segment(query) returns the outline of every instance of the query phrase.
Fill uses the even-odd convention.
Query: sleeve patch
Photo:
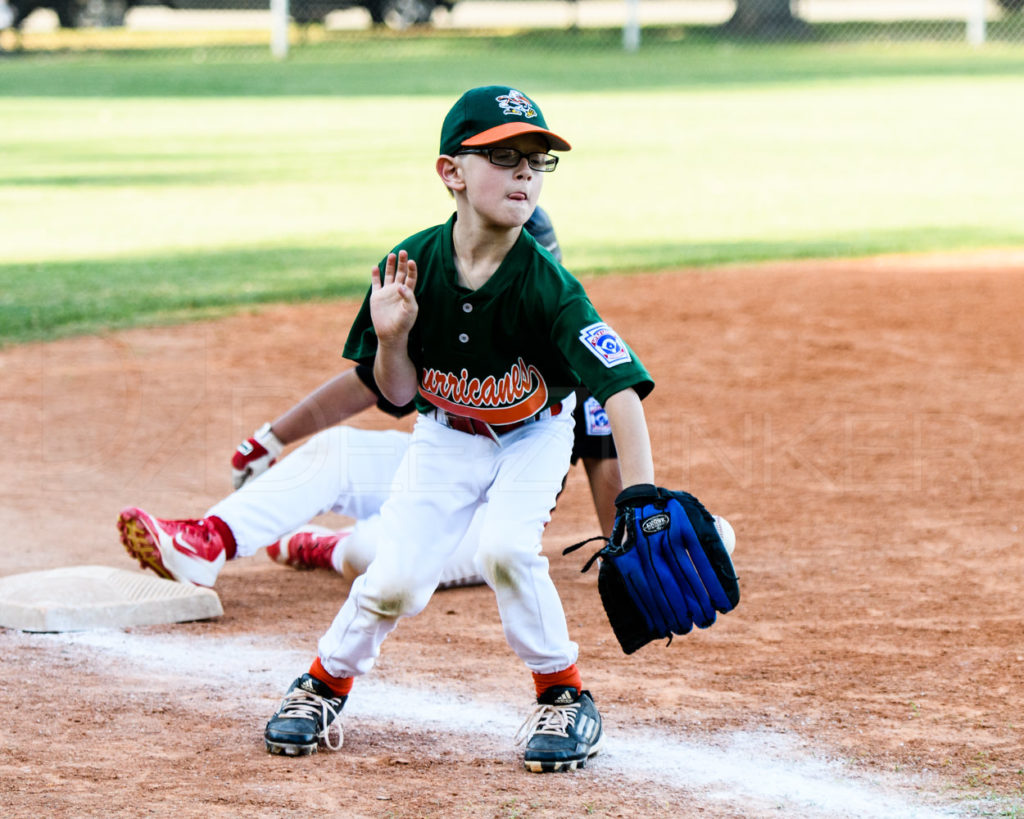
[[[586,432],[588,436],[606,436],[611,435],[611,426],[606,412],[596,399],[591,396],[586,399],[583,405],[583,411],[586,428]]]
[[[580,332],[579,339],[607,368],[632,361],[629,351],[625,344],[613,329],[604,322],[597,322],[586,327]]]

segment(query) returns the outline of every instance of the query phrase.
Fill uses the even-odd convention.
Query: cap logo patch
[[[527,119],[536,118],[537,112],[530,100],[517,90],[511,89],[507,94],[496,97],[496,100],[501,108],[505,116],[519,116]]]
[[[613,329],[604,322],[599,322],[586,327],[580,332],[579,339],[605,366],[609,368],[622,363],[626,363],[632,360],[628,349],[625,344]]]

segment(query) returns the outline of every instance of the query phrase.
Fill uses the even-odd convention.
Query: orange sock
[[[577,666],[573,664],[562,671],[548,674],[532,673],[538,698],[548,689],[558,686],[570,686],[576,688],[578,694],[582,689],[582,678]]]
[[[315,678],[326,685],[338,696],[347,696],[350,692],[353,686],[354,678],[350,677],[335,677],[329,674],[323,667],[318,656],[311,666],[308,673]]]

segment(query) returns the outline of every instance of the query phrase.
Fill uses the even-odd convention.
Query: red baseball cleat
[[[267,547],[267,555],[275,561],[299,570],[322,569],[336,570],[332,562],[332,556],[337,543],[351,533],[352,529],[333,530],[320,526],[311,524],[299,528]]]
[[[121,541],[130,556],[138,560],[143,569],[148,568],[165,578],[200,586],[213,587],[219,571],[226,559],[226,549],[220,535],[209,520],[163,520],[152,517],[142,509],[130,507],[121,511],[118,521],[118,527]]]

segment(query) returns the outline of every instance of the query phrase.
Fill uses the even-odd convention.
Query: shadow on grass
[[[998,230],[982,232],[971,226],[963,230],[951,229],[916,228],[873,232],[869,235],[853,234],[846,236],[811,238],[800,240],[788,239],[777,242],[756,240],[711,242],[647,243],[633,245],[617,241],[613,247],[589,244],[578,248],[567,242],[562,246],[567,256],[576,261],[572,269],[575,274],[608,274],[709,267],[724,265],[821,259],[863,258],[887,254],[945,252],[1000,248],[1019,248],[1024,242],[1024,230],[1014,233]]]
[[[382,256],[380,248],[353,245],[345,247],[278,247],[233,249],[124,258],[26,264],[0,264],[0,345],[85,334],[116,328],[184,322],[265,304],[362,298],[367,290],[368,271]],[[973,226],[958,230],[947,226],[942,230],[920,228],[776,242],[751,240],[698,243],[624,243],[620,240],[576,246],[570,241],[563,245],[577,275],[699,268],[703,266],[775,260],[868,256],[878,254],[1022,246],[1024,233],[980,232]]]
[[[129,173],[107,174],[102,173],[71,175],[39,176],[16,176],[3,179],[3,187],[46,187],[61,188],[74,187],[78,189],[89,187],[133,187],[156,186],[161,188],[248,182],[252,178],[246,174],[221,172],[181,174],[169,171],[165,173]]]
[[[48,339],[93,332],[103,329],[179,322],[259,304],[340,298],[361,298],[368,285],[368,271],[378,258],[369,248],[273,247],[238,249],[119,258],[0,265],[0,343]],[[339,258],[359,261],[340,264]]]

